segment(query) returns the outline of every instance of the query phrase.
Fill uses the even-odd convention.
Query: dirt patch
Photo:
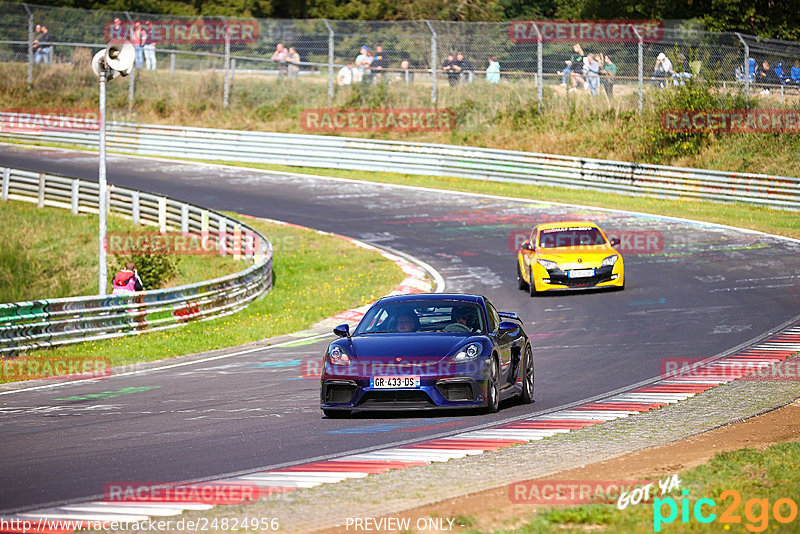
[[[546,479],[571,480],[651,480],[665,477],[702,464],[720,452],[746,448],[763,449],[777,442],[800,439],[800,400],[782,408],[679,441],[630,453],[605,461],[551,475]],[[499,488],[416,508],[390,516],[411,519],[410,524],[415,525],[418,519],[435,518],[457,518],[454,525],[457,531],[459,524],[458,518],[468,517],[477,520],[470,528],[489,531],[501,528],[512,528],[524,524],[536,505],[511,503],[507,485]],[[341,528],[319,531],[329,533],[340,532]]]

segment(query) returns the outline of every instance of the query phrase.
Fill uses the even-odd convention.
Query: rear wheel
[[[532,402],[534,389],[534,365],[531,347],[527,346],[524,356],[522,375],[522,392],[520,396],[520,402],[523,404],[528,404]]]
[[[486,413],[496,413],[499,409],[499,390],[498,367],[497,360],[493,358],[490,368],[490,373],[487,379],[487,390],[486,394],[487,400],[487,405],[485,409]]]
[[[517,270],[518,287],[520,290],[524,290],[528,288],[528,284],[524,279],[522,274],[519,260],[517,260],[517,265],[516,272]]]
[[[323,409],[325,416],[331,419],[338,419],[345,418],[350,416],[350,410],[337,410]]]

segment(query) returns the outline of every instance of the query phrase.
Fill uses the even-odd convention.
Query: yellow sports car
[[[534,227],[528,240],[524,242],[518,252],[517,265],[518,284],[520,289],[529,289],[531,296],[548,291],[611,287],[623,290],[625,286],[623,260],[621,254],[613,248],[620,243],[617,239],[608,240],[603,231],[594,223],[586,221],[568,221],[541,224]]]

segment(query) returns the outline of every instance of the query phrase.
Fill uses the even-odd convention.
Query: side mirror
[[[501,321],[498,328],[498,335],[501,336],[510,335],[515,336],[519,331],[519,325],[514,322],[508,321]]]
[[[342,324],[337,326],[333,329],[333,333],[339,337],[350,337],[349,326],[348,324]]]
[[[532,244],[528,241],[524,241],[521,247],[522,249],[531,251],[535,249],[534,248]]]
[[[616,246],[620,244],[620,239],[617,237],[613,237],[609,240],[611,247]]]

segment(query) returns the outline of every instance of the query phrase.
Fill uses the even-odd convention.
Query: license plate
[[[569,271],[569,278],[579,278],[592,277],[595,273],[594,269],[582,269],[578,270],[573,270]]]
[[[370,387],[376,389],[408,388],[420,388],[420,376],[377,376],[375,377],[371,377],[370,383]]]

